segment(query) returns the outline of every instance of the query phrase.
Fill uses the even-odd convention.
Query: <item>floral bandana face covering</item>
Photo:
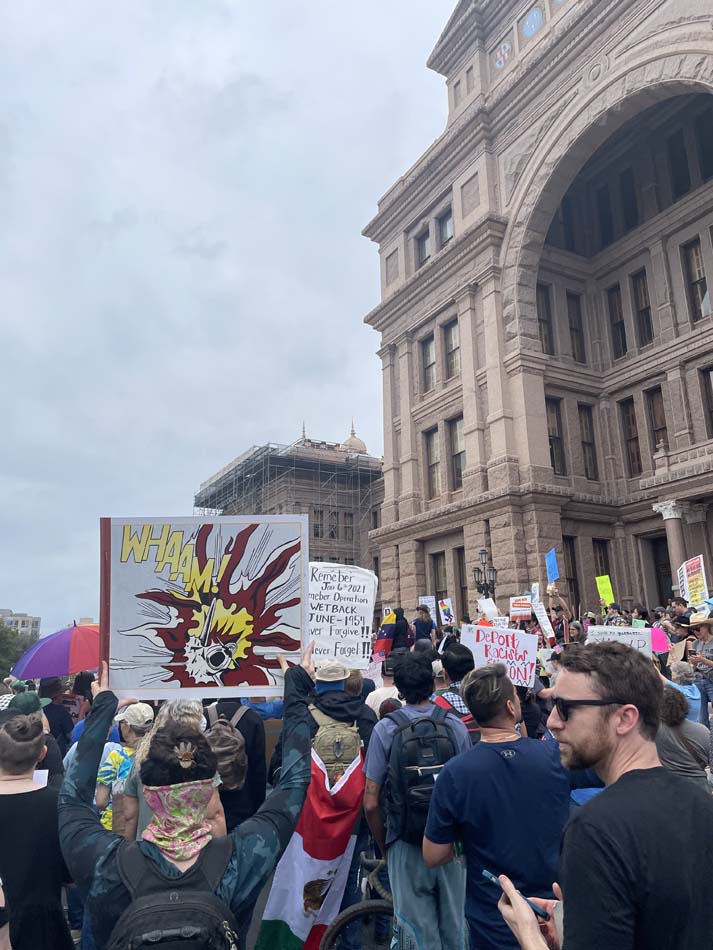
[[[214,790],[213,778],[173,785],[157,787],[144,786],[144,797],[153,814],[152,820],[143,833],[142,838],[155,844],[172,860],[183,861],[195,857],[212,838],[210,826],[206,819],[206,810]]]

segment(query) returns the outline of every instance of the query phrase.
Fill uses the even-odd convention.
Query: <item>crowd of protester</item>
[[[440,628],[423,606],[410,619],[398,607],[392,648],[376,683],[332,660],[314,669],[309,648],[297,667],[283,660],[285,699],[267,704],[234,699],[151,702],[117,698],[108,687],[107,670],[77,676],[71,689],[77,723],[68,711],[62,679],[5,683],[0,698],[0,950],[142,948],[142,934],[164,934],[166,947],[246,948],[254,907],[295,829],[309,787],[312,749],[333,785],[344,772],[344,764],[363,756],[365,791],[341,908],[362,899],[360,853],[371,850],[385,861],[380,877],[393,897],[392,948],[415,950],[553,950],[713,949],[713,906],[705,898],[705,883],[713,870],[713,813],[709,703],[713,696],[713,618],[678,599],[653,611],[611,603],[577,618],[554,586],[547,605],[551,628],[543,632],[535,614],[521,628],[538,636],[541,657],[533,687],[514,686],[502,664],[476,668],[471,651],[460,642],[460,623]],[[590,625],[628,626],[634,621],[658,631],[652,659],[618,642],[585,643]],[[268,763],[264,720],[282,718],[282,732]],[[352,924],[343,940],[344,950],[361,948],[360,924]]]

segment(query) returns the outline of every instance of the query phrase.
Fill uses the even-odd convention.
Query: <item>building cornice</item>
[[[503,216],[490,213],[484,216],[453,241],[430,262],[413,274],[399,289],[366,315],[363,322],[382,333],[387,324],[413,308],[415,302],[423,302],[425,295],[446,284],[449,292],[437,306],[439,309],[471,284],[476,283],[495,268],[499,271],[494,262],[490,262],[478,272],[465,272],[455,286],[449,283],[466,261],[489,247],[500,248],[508,222]]]
[[[448,22],[427,61],[428,68],[446,77],[450,75],[461,57],[472,47],[482,41],[481,20],[481,11],[485,4],[476,2],[476,0],[461,0]]]

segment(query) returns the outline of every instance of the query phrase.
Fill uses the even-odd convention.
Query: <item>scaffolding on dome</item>
[[[195,513],[201,515],[260,514],[284,514],[307,513],[310,520],[310,556],[312,560],[334,560],[371,567],[366,556],[369,529],[373,527],[371,511],[380,504],[383,496],[382,461],[367,454],[354,454],[333,443],[319,442],[303,438],[291,445],[268,444],[247,450],[201,485],[194,499]]]

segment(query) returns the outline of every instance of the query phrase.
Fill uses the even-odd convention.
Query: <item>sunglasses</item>
[[[588,706],[600,707],[612,705],[626,705],[626,702],[617,700],[607,700],[597,699],[568,700],[558,696],[554,701],[554,705],[557,711],[559,718],[564,722],[568,721],[570,714],[570,710],[577,707]]]

